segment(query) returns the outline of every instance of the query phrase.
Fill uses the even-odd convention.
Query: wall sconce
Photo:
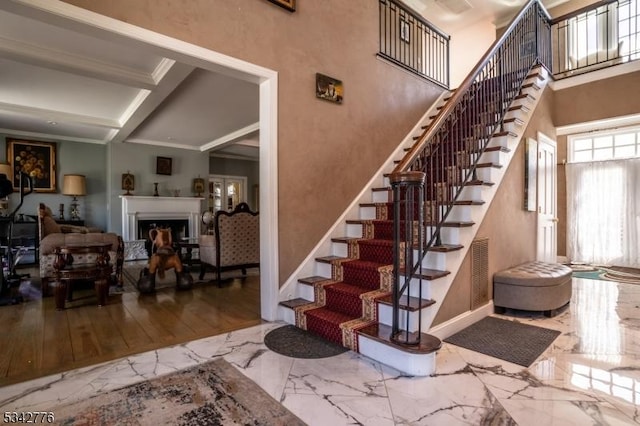
[[[86,195],[86,179],[84,175],[70,174],[68,175],[64,175],[63,180],[63,194],[73,196],[70,212],[70,220],[80,220],[77,196],[82,196]]]

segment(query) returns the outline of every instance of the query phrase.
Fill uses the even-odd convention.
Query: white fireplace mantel
[[[200,235],[200,219],[202,202],[205,198],[197,197],[167,197],[145,196],[135,196],[123,195],[119,197],[122,199],[122,236],[124,241],[132,241],[137,239],[138,233],[138,220],[169,219],[188,220],[189,226],[189,236],[194,237]]]

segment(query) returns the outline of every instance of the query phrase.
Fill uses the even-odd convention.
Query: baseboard
[[[468,311],[434,327],[428,331],[429,334],[437,337],[442,340],[452,335],[478,321],[485,317],[494,313],[494,305],[492,300],[485,305],[473,311]]]

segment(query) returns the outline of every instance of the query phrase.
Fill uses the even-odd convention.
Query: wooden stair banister
[[[420,287],[422,261],[431,246],[441,245],[440,233],[465,184],[478,180],[476,170],[483,167],[494,167],[491,163],[480,163],[480,159],[493,135],[524,123],[516,117],[505,117],[524,84],[531,76],[530,72],[535,64],[550,65],[550,26],[551,18],[539,0],[530,0],[513,19],[502,36],[498,38],[436,115],[390,174],[394,211],[394,320],[392,328],[392,340],[402,345],[420,345],[421,332],[405,333],[397,322],[400,298],[409,293],[409,288],[415,280]],[[426,200],[430,202],[428,220],[424,216]],[[406,226],[407,220],[415,226]]]

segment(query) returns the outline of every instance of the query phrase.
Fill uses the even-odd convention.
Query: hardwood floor
[[[62,311],[56,311],[53,297],[27,301],[19,305],[0,307],[0,386],[2,386],[123,357],[132,354],[157,349],[260,324],[260,276],[249,276],[223,281],[222,289],[215,283],[197,284],[190,290],[178,292],[172,287],[157,290],[155,294],[144,295],[134,292],[110,295],[107,306],[98,307],[93,289],[74,291],[74,300]]]

